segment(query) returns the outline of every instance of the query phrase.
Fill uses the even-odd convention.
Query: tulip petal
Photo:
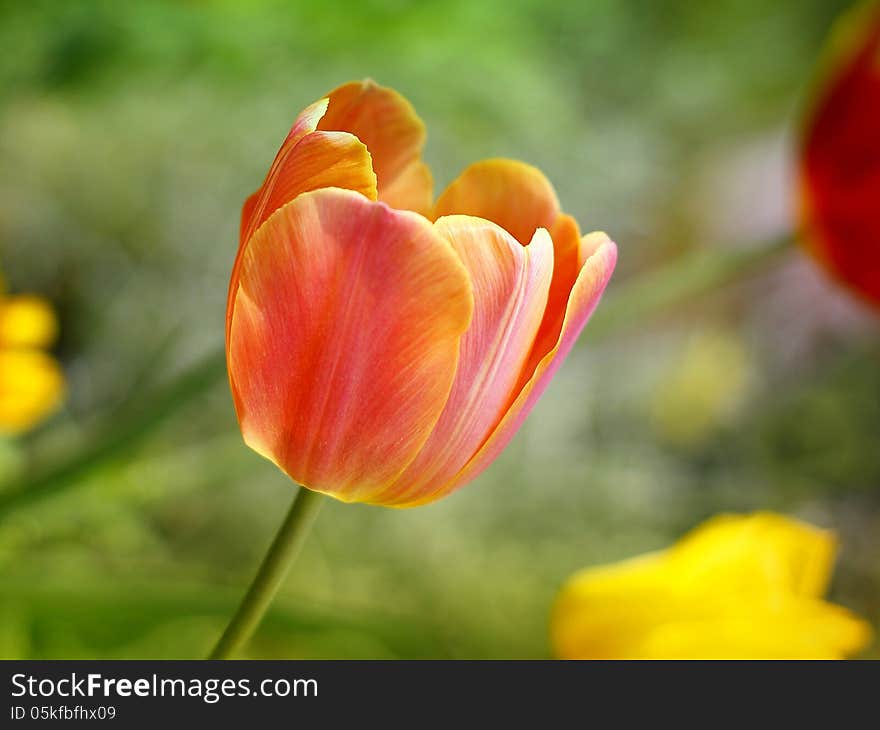
[[[240,245],[244,244],[257,228],[275,211],[301,193],[326,187],[339,187],[357,191],[374,200],[377,196],[375,176],[370,155],[364,143],[354,135],[344,131],[316,132],[317,125],[328,108],[329,100],[325,99],[313,104],[301,113],[281,147],[262,186],[243,205],[240,233]]]
[[[457,255],[426,219],[341,189],[324,189],[300,195],[274,214],[253,236],[244,250],[233,301],[227,356],[235,407],[246,442],[301,484],[344,500],[372,502],[411,462],[427,440],[447,400],[455,374],[460,339],[470,320],[473,300],[469,278]]]
[[[372,165],[377,178],[378,199],[397,209],[404,209],[426,214],[431,206],[433,185],[429,168],[420,160],[426,137],[425,126],[409,102],[395,91],[368,80],[361,82],[350,82],[330,92],[327,112],[319,122],[318,129],[344,131],[353,134],[366,145],[372,157]]]
[[[574,285],[586,259],[592,251],[587,252],[576,220],[569,215],[560,214],[550,231],[554,246],[554,268],[545,315],[535,341],[529,363],[524,369],[525,376],[529,377],[539,362],[555,344],[559,336],[565,316],[568,302]],[[587,244],[594,239],[587,239]]]
[[[54,359],[42,352],[35,350],[11,350],[0,350],[0,432],[14,434],[27,430],[49,415],[60,404],[64,391],[64,379],[60,368]]]
[[[558,199],[551,183],[537,168],[515,160],[503,159],[490,159],[471,165],[442,193],[435,207],[435,215],[467,214],[493,221],[506,230],[525,246],[537,228],[546,228],[550,233],[554,247],[554,270],[544,320],[536,337],[530,364],[524,371],[530,374],[540,360],[554,345],[560,333],[569,297],[584,261],[579,226],[574,218],[560,212]]]
[[[52,345],[58,335],[58,323],[54,311],[46,301],[39,297],[27,295],[19,295],[0,300],[0,347],[9,348],[44,348]]]
[[[553,267],[553,248],[547,231],[538,230],[530,246],[523,247],[500,227],[487,221],[466,216],[452,216],[437,220],[436,229],[450,241],[470,274],[475,302],[472,322],[461,342],[459,365],[447,404],[430,438],[416,459],[399,477],[382,499],[388,504],[409,506],[435,500],[447,493],[446,486],[484,441],[504,414],[515,393],[514,389],[542,318]]]
[[[462,486],[476,477],[498,456],[517,431],[548,385],[556,371],[564,360],[597,305],[613,272],[617,257],[616,245],[602,232],[586,235],[582,241],[583,253],[593,251],[584,262],[570,296],[559,335],[552,349],[542,356],[531,375],[526,369],[521,379],[526,381],[498,425],[480,449],[455,478],[448,491]]]
[[[552,185],[537,168],[519,161],[499,158],[481,161],[466,168],[457,179],[453,181],[439,197],[435,207],[435,217],[459,214],[474,216],[490,220],[503,228],[524,246],[529,242],[538,228],[553,229],[560,211],[558,199]]]
[[[421,161],[410,165],[389,184],[385,185],[378,198],[394,209],[409,210],[428,216],[431,210],[433,189],[433,180],[429,167]]]
[[[330,99],[324,98],[310,105],[299,114],[281,146],[263,183],[258,190],[248,197],[243,207],[240,225],[240,245],[259,226],[252,224],[254,210],[267,189],[272,187],[272,182],[277,178],[294,147],[304,136],[314,131],[320,119],[326,112]],[[273,210],[269,210],[265,218],[281,206],[276,206]]]
[[[232,294],[237,284],[240,259],[247,242],[253,234],[276,210],[302,193],[328,187],[339,187],[359,192],[372,200],[376,200],[376,178],[372,170],[370,156],[364,144],[354,136],[345,132],[314,132],[314,127],[327,105],[326,99],[311,106],[299,116],[278,154],[262,187],[245,201],[242,213],[240,247],[231,273],[227,313],[227,339],[229,334],[228,325],[231,320]]]

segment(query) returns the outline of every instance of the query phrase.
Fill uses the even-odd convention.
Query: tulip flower
[[[238,252],[231,277],[227,310],[227,364],[235,407],[245,442],[302,485],[342,500],[403,507],[435,501],[476,477],[496,458],[529,413],[597,305],[616,262],[616,247],[602,232],[581,236],[576,220],[562,212],[553,187],[535,167],[496,158],[470,166],[434,202],[430,170],[420,158],[426,130],[409,103],[394,91],[368,81],[345,84],[305,109],[296,120],[260,188],[244,203]]]
[[[817,95],[807,120],[801,154],[802,228],[807,246],[815,257],[833,276],[874,306],[880,306],[880,148],[880,6],[872,2],[853,11],[841,21],[833,38]]]
[[[28,430],[47,417],[60,403],[64,388],[64,380],[57,362],[45,351],[55,340],[57,333],[57,322],[50,306],[41,298],[25,295],[7,296],[0,290],[0,433],[15,434]]]
[[[574,575],[564,586],[555,605],[551,623],[552,641],[560,658],[645,659],[697,659],[843,658],[861,651],[871,639],[870,625],[845,609],[822,600],[830,579],[837,547],[833,533],[777,514],[758,513],[744,516],[725,515],[712,518],[669,549],[606,566],[588,568]]]

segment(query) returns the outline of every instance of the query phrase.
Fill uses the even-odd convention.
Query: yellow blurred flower
[[[551,620],[552,641],[558,657],[572,659],[831,659],[848,657],[865,648],[873,636],[869,624],[846,609],[824,601],[836,552],[835,534],[771,512],[748,515],[723,515],[710,519],[668,549],[610,565],[584,569],[570,578],[558,597]]]
[[[659,438],[665,442],[680,447],[698,446],[734,416],[748,393],[752,378],[752,359],[746,344],[738,335],[720,330],[700,332],[690,340],[664,376],[649,403],[651,422]]]
[[[51,306],[41,298],[28,295],[6,296],[0,282],[0,433],[13,434],[28,430],[49,415],[60,404],[64,390],[64,379],[58,363],[44,350],[53,344],[57,336],[57,320]]]

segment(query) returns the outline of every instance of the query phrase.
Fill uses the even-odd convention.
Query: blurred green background
[[[297,112],[340,82],[369,76],[406,94],[429,126],[427,151],[438,193],[466,164],[491,155],[520,158],[543,168],[584,230],[606,229],[620,245],[620,264],[606,302],[623,282],[681,254],[760,245],[792,228],[792,156],[800,111],[825,34],[846,3],[826,0],[641,2],[636,0],[379,2],[15,2],[0,2],[0,240],[3,274],[13,290],[48,296],[60,312],[62,337],[57,349],[70,383],[64,411],[31,434],[0,446],[0,490],[49,466],[109,421],[120,429],[157,403],[155,392],[222,344],[228,275],[236,249],[240,204],[258,185]],[[878,320],[826,280],[800,252],[791,251],[763,271],[601,338],[586,334],[511,447],[478,481],[439,503],[407,512],[330,502],[267,621],[248,649],[253,657],[547,657],[547,615],[558,586],[574,569],[667,545],[703,518],[724,510],[775,509],[838,530],[843,545],[831,597],[880,624],[880,331]],[[200,657],[225,625],[293,495],[293,484],[241,443],[224,377],[205,374],[169,396],[181,408],[138,443],[123,444],[97,468],[81,468],[52,483],[49,495],[0,510],[0,654],[9,657]]]

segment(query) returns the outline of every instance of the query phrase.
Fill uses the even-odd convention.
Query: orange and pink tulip
[[[801,156],[802,223],[808,249],[833,276],[874,306],[880,307],[880,4],[872,2],[853,11],[840,22],[832,38],[821,84],[806,125]]]
[[[231,279],[226,324],[228,370],[235,407],[245,442],[301,484],[339,499],[402,507],[435,501],[473,479],[498,456],[532,409],[597,305],[616,263],[616,246],[603,232],[582,236],[575,220],[562,212],[553,188],[540,171],[520,162],[498,159],[473,164],[434,201],[431,173],[421,158],[426,129],[408,102],[396,92],[368,81],[345,84],[298,115],[261,188],[244,203],[239,248]]]

